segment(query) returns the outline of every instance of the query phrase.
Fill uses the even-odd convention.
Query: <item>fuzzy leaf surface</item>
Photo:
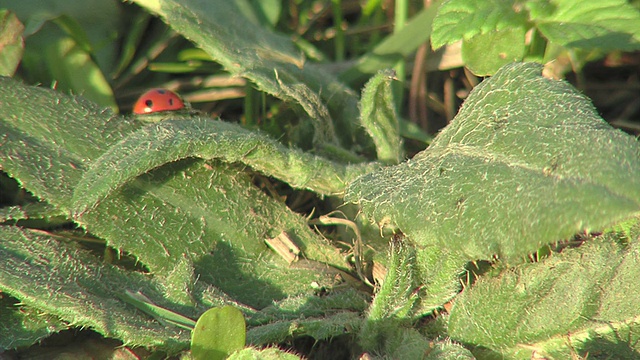
[[[161,299],[157,285],[140,273],[126,272],[118,268],[100,262],[86,251],[71,243],[57,241],[48,236],[10,226],[0,226],[0,256],[3,260],[3,264],[0,268],[0,290],[18,298],[24,304],[44,311],[66,321],[72,326],[82,326],[89,327],[108,337],[118,338],[130,345],[158,346],[171,351],[180,350],[189,339],[189,333],[176,327],[166,327],[117,299],[118,294],[126,289],[135,289],[143,292],[150,297]]]
[[[227,162],[242,162],[266,174],[282,179],[295,188],[303,188],[312,190],[322,194],[338,194],[343,192],[347,182],[375,167],[377,165],[346,165],[338,163],[294,149],[289,149],[265,135],[244,129],[237,125],[205,118],[166,120],[140,129],[132,133],[94,162],[76,188],[74,196],[74,207],[79,213],[92,206],[102,198],[136,177],[163,164],[190,157],[195,157],[207,159],[220,158]]]
[[[163,279],[167,296],[181,296],[180,302],[191,305],[194,279],[199,276],[201,284],[214,286],[243,303],[262,308],[274,300],[293,295],[312,294],[311,282],[330,286],[334,274],[316,269],[290,267],[263,243],[284,231],[303,252],[309,260],[342,268],[347,267],[341,255],[308,227],[304,218],[292,212],[283,204],[271,199],[254,186],[242,169],[217,163],[206,164],[202,160],[189,159],[166,165],[123,186],[93,209],[78,216],[76,220],[92,233],[106,240],[108,244],[136,256],[153,273]],[[70,200],[78,183],[92,163],[111,147],[144,126],[133,119],[117,116],[80,98],[65,96],[50,90],[25,86],[11,79],[3,79],[0,83],[0,103],[13,105],[0,107],[0,128],[3,134],[0,162],[4,170],[37,196],[68,214],[72,212]],[[262,259],[248,263],[246,259]]]
[[[346,199],[360,204],[363,210],[377,221],[390,221],[418,244],[442,246],[455,253],[461,253],[469,260],[490,258],[495,255],[508,261],[520,258],[536,250],[540,245],[566,238],[586,229],[600,229],[638,213],[640,206],[640,146],[633,137],[612,128],[598,116],[590,101],[565,82],[542,78],[540,65],[516,63],[504,67],[498,73],[475,88],[451,124],[438,135],[429,148],[405,163],[376,171],[359,178],[347,187]]]
[[[388,164],[396,164],[403,160],[404,154],[397,111],[396,110],[391,86],[391,82],[396,79],[394,71],[389,70],[382,71],[370,79],[364,88],[360,104],[361,122],[365,129],[371,137],[376,147],[377,155],[378,160]]]
[[[640,274],[640,233],[637,228],[627,246],[616,243],[616,236],[610,233],[588,241],[578,248],[565,250],[539,262],[520,265],[495,277],[483,277],[456,298],[450,317],[448,332],[452,339],[474,346],[481,346],[486,350],[478,350],[509,358],[531,358],[533,350],[538,355],[556,359],[571,358],[573,351],[581,356],[599,354],[614,358],[636,358],[640,350],[640,312],[637,306],[640,289],[637,279]]]

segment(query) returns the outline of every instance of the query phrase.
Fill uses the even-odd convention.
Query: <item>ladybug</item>
[[[185,103],[177,94],[170,90],[159,88],[148,90],[148,91],[141,95],[134,105],[133,110],[133,114],[147,114],[166,111],[180,110],[185,108]]]

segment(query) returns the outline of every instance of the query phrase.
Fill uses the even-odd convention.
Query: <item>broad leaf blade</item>
[[[92,328],[108,337],[118,338],[131,345],[158,346],[173,351],[181,349],[188,340],[189,333],[174,327],[166,327],[117,299],[117,294],[127,288],[139,290],[151,297],[159,299],[158,286],[140,273],[128,273],[118,268],[100,263],[86,251],[80,249],[72,243],[59,242],[48,236],[15,227],[1,226],[0,256],[3,260],[3,264],[0,268],[0,290],[6,292],[19,299],[25,304],[57,316],[66,321],[72,326],[83,326]]]
[[[619,245],[611,234],[590,240],[577,249],[567,249],[540,262],[520,265],[513,271],[506,271],[496,278],[484,277],[456,298],[449,321],[448,333],[454,340],[484,348],[508,358],[529,358],[534,350],[539,355],[554,358],[570,358],[573,351],[581,356],[596,349],[613,358],[627,358],[629,353],[637,354],[640,335],[637,279],[640,274],[640,244],[637,230],[629,245]]]
[[[527,2],[526,5],[530,11],[531,17],[542,34],[550,40],[563,46],[590,49],[615,50],[619,49],[630,51],[640,49],[640,12],[637,8],[623,0],[608,0],[589,2],[582,2],[578,4],[572,0],[545,0],[547,1]]]
[[[253,185],[244,170],[215,163],[207,164],[192,159],[167,165],[154,172],[134,181],[103,201],[98,207],[77,218],[92,234],[102,237],[108,244],[134,255],[165,283],[167,296],[180,303],[190,304],[195,276],[203,284],[217,286],[237,300],[258,307],[264,307],[274,300],[293,295],[313,294],[312,282],[331,287],[334,274],[322,266],[312,269],[290,267],[263,243],[285,232],[310,260],[346,269],[347,265],[337,250],[312,231],[301,216],[293,213],[284,205],[268,197]],[[50,90],[28,87],[9,79],[3,79],[0,89],[0,101],[15,105],[1,107],[0,126],[4,134],[0,159],[3,169],[42,199],[68,213],[71,194],[88,166],[107,149],[143,125],[131,119],[117,116],[81,99],[62,95]],[[262,259],[247,264],[245,259]]]
[[[494,31],[498,31],[506,29],[514,29],[526,27],[527,21],[526,14],[517,8],[515,0],[468,1],[464,0],[450,0],[443,3],[438,10],[437,16],[434,20],[431,40],[433,49],[437,49],[444,45],[453,43],[462,39],[467,39]]]
[[[27,86],[15,80],[2,77],[0,81],[0,131],[3,135],[0,163],[5,171],[37,196],[49,202],[65,212],[70,212],[70,208],[73,188],[80,179],[87,165],[124,136],[142,125],[133,119],[114,116],[112,112],[82,98],[67,96],[49,89]]]
[[[139,129],[111,148],[90,167],[75,191],[74,204],[75,210],[81,212],[137,176],[166,163],[190,157],[197,157],[206,159],[219,158],[227,162],[242,162],[268,175],[284,180],[292,187],[309,189],[322,194],[338,194],[343,192],[346,183],[375,166],[371,165],[350,166],[337,163],[293,149],[289,149],[265,135],[244,129],[237,125],[205,118],[168,120]]]
[[[347,199],[361,203],[364,211],[379,221],[386,219],[398,225],[402,231],[419,244],[443,246],[454,252],[462,252],[469,260],[490,258],[495,255],[510,261],[535,251],[540,245],[568,237],[586,229],[601,229],[640,211],[640,147],[633,137],[612,128],[601,119],[587,99],[566,83],[542,78],[541,66],[533,64],[513,64],[505,67],[493,77],[474,89],[453,122],[437,137],[429,148],[408,162],[371,173],[356,180],[347,189]]]

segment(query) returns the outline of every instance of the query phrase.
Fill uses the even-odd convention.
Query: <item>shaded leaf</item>
[[[44,313],[38,309],[20,304],[5,294],[0,295],[0,351],[14,349],[31,345],[54,333],[68,329],[68,325],[58,318],[52,315]]]
[[[347,189],[347,199],[361,204],[363,211],[379,221],[391,221],[419,245],[443,247],[454,253],[462,253],[469,260],[490,258],[495,255],[510,261],[535,251],[540,245],[568,237],[580,231],[603,228],[640,212],[640,147],[633,137],[612,128],[600,118],[588,100],[568,84],[540,77],[541,65],[512,63],[474,89],[453,122],[439,134],[429,148],[403,164],[382,169],[355,180]]]
[[[522,60],[526,52],[525,41],[526,30],[523,26],[498,30],[493,30],[464,40],[462,46],[462,56],[466,66],[477,76],[481,76],[492,75],[501,67],[512,62]]]

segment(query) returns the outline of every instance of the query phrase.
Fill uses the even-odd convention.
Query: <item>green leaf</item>
[[[404,157],[403,145],[400,135],[400,126],[394,100],[391,83],[396,80],[395,73],[391,70],[386,70],[379,73],[370,80],[364,87],[360,104],[360,121],[373,140],[376,147],[377,155],[378,160],[388,164],[396,164],[402,161]]]
[[[10,7],[18,16],[26,26],[25,52],[22,66],[29,82],[34,83],[55,84],[58,89],[81,94],[86,98],[117,111],[118,109],[112,90],[106,75],[111,69],[116,56],[120,50],[119,43],[114,41],[123,18],[120,13],[121,10],[117,2],[94,0],[52,0],[45,3],[30,1],[13,2]]]
[[[427,360],[476,360],[472,353],[461,345],[454,343],[449,340],[445,341],[441,341],[432,346],[428,354],[424,359]]]
[[[284,100],[297,103],[308,113],[316,129],[316,135],[330,143],[349,148],[353,143],[357,128],[353,119],[357,118],[357,97],[351,90],[331,76],[314,65],[307,63],[290,38],[260,26],[245,17],[235,2],[223,0],[213,1],[187,0],[162,0],[159,7],[149,6],[149,10],[161,16],[175,30],[199,46],[231,73],[249,79],[261,90]],[[145,7],[146,1],[135,1]]]
[[[626,0],[608,0],[577,3],[573,0],[542,0],[540,1],[530,1],[525,3],[530,12],[530,17],[542,34],[551,41],[567,47],[590,49],[601,49],[606,51],[617,50],[631,51],[640,49],[640,11]]]
[[[164,326],[117,299],[119,294],[127,289],[135,289],[158,301],[162,301],[156,284],[140,273],[126,272],[116,267],[99,262],[85,250],[81,250],[75,243],[58,241],[47,235],[8,226],[0,226],[0,258],[4,259],[0,271],[0,290],[20,299],[21,303],[56,316],[74,326],[91,328],[106,336],[120,339],[129,345],[158,346],[170,351],[176,351],[182,349],[188,340],[188,332],[172,326]]]
[[[57,332],[68,329],[68,325],[55,316],[43,312],[31,307],[19,303],[5,294],[0,295],[0,351],[14,349],[29,346]]]
[[[640,212],[640,146],[633,137],[612,128],[600,118],[590,102],[567,83],[542,78],[540,64],[514,64],[503,67],[497,74],[474,89],[452,123],[436,137],[429,148],[405,163],[379,170],[361,177],[347,187],[346,200],[360,203],[364,212],[379,221],[395,224],[420,246],[442,246],[452,253],[461,253],[467,260],[490,259],[495,255],[507,261],[517,260],[538,249],[540,245],[567,238],[580,231],[604,228]]]
[[[293,337],[310,336],[317,340],[325,340],[349,333],[355,333],[360,329],[363,320],[361,316],[355,312],[345,311],[340,311],[334,315],[330,315],[320,318],[313,318],[307,319],[303,317],[294,320],[274,322],[269,324],[253,327],[247,331],[247,343],[252,344],[257,346],[267,344],[280,343],[284,342]]]
[[[613,241],[617,237],[607,235],[589,240],[577,249],[565,249],[561,254],[554,254],[540,262],[521,265],[494,278],[483,277],[457,297],[450,315],[448,332],[452,339],[485,349],[478,349],[479,353],[492,353],[492,357],[517,358],[530,358],[534,354],[548,358],[561,359],[573,358],[573,353],[582,356],[598,354],[608,358],[635,358],[640,350],[640,328],[638,321],[640,314],[637,305],[639,287],[637,280],[640,275],[640,243],[637,238],[639,234],[637,227],[629,245],[621,245]]]
[[[246,330],[244,317],[241,311],[232,306],[226,306],[221,308],[213,308],[208,310],[200,316],[192,333],[191,346],[191,355],[196,360],[222,360],[228,357],[232,353],[242,349],[245,345]]]
[[[322,194],[338,194],[344,191],[346,183],[376,166],[372,164],[364,165],[344,165],[294,149],[289,149],[267,136],[254,131],[246,130],[235,124],[203,118],[186,118],[188,119],[168,120],[139,129],[111,148],[92,165],[76,188],[74,198],[74,208],[81,211],[92,206],[101,199],[137,176],[166,163],[190,157],[197,157],[207,159],[220,158],[227,162],[241,162],[268,175],[285,180],[291,187],[309,189]]]
[[[341,268],[349,267],[340,253],[308,227],[305,219],[257,189],[241,167],[191,159],[165,165],[126,184],[94,208],[78,217],[77,221],[93,234],[106,240],[109,245],[136,256],[163,284],[166,296],[178,303],[191,306],[199,295],[194,279],[198,278],[198,286],[216,286],[221,293],[245,304],[260,308],[269,305],[272,301],[296,295],[311,295],[315,293],[314,283],[331,289],[335,275],[326,264]],[[0,162],[4,170],[36,195],[67,214],[71,212],[70,202],[74,189],[89,166],[108,148],[143,125],[133,119],[115,116],[94,104],[45,89],[29,87],[4,77],[0,82],[0,101],[15,104],[0,110],[0,130],[4,134]],[[290,266],[275,253],[268,249],[264,242],[283,233],[289,238],[315,268]],[[247,263],[246,259],[261,259]]]
[[[425,352],[429,345],[429,341],[409,327],[414,320],[429,313],[453,298],[459,292],[460,259],[446,254],[438,248],[416,250],[416,246],[407,238],[396,235],[391,242],[387,273],[370,306],[359,336],[359,343],[365,350],[390,354],[394,354],[393,358],[415,358],[415,352]]]
[[[492,75],[501,67],[509,63],[522,60],[526,52],[525,39],[526,29],[523,27],[515,27],[489,31],[480,35],[477,35],[463,41],[462,48],[462,56],[466,66],[477,76],[481,76]]]
[[[451,44],[462,39],[466,40],[493,32],[500,32],[506,29],[528,29],[526,15],[518,5],[516,0],[501,0],[479,1],[457,0],[447,0],[439,8],[433,23],[433,28],[431,38],[432,46],[435,50],[447,44]],[[475,42],[487,43],[487,41],[477,40]],[[483,49],[490,51],[490,47]]]
[[[50,89],[35,87],[29,87],[15,80],[2,77],[0,81],[0,101],[13,104],[11,107],[2,107],[0,114],[0,130],[4,137],[0,160],[4,171],[14,178],[35,195],[67,213],[71,211],[71,199],[73,195],[73,187],[77,184],[89,163],[103,153],[108,147],[117,142],[126,134],[143,125],[132,119],[114,117],[113,113],[80,97],[65,96]]]
[[[259,350],[252,348],[247,348],[237,352],[233,353],[227,360],[298,360],[302,359],[302,358],[294,354],[281,350],[277,348],[268,348]]]
[[[15,14],[7,10],[2,10],[0,13],[0,75],[5,76],[10,76],[14,74],[22,58],[24,47],[23,33],[24,27]]]

